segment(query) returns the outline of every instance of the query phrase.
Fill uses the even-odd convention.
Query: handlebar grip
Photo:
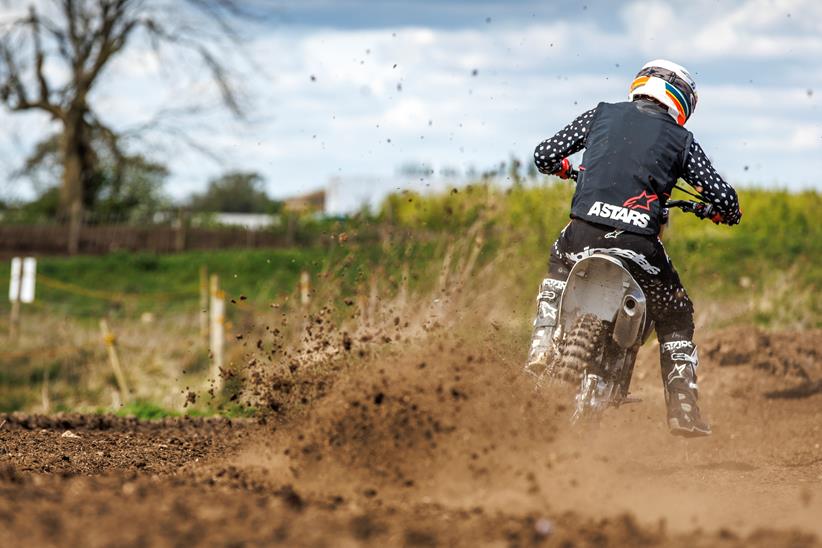
[[[699,207],[695,208],[695,215],[701,219],[711,218],[714,216],[715,210],[713,204],[702,203],[704,204],[699,204]]]
[[[717,210],[714,204],[703,202],[699,202],[683,200],[669,200],[664,207],[669,208],[676,207],[683,211],[693,213],[698,219],[709,219],[716,224],[724,222],[723,216],[721,212]]]

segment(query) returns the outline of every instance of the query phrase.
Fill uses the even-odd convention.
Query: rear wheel
[[[568,333],[563,342],[556,372],[556,378],[575,383],[580,382],[583,372],[598,373],[599,367],[599,358],[605,345],[605,337],[608,331],[608,324],[593,314],[584,314],[577,319]]]

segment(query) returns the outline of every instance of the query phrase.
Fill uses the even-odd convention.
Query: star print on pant
[[[604,253],[621,259],[645,293],[649,314],[655,322],[658,336],[664,336],[674,332],[680,332],[690,339],[693,332],[693,305],[659,239],[655,237],[617,231],[610,228],[575,219],[564,229],[552,247],[549,268],[550,278],[565,279],[576,262],[594,253]]]

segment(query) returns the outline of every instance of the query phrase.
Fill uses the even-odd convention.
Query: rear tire
[[[578,318],[565,338],[562,345],[557,371],[557,378],[573,383],[578,383],[582,376],[583,372],[587,371],[597,373],[599,368],[599,357],[603,350],[608,327],[606,322],[592,314],[584,314]]]

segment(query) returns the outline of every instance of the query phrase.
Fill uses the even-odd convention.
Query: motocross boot
[[[694,437],[707,436],[711,434],[711,429],[708,423],[702,419],[697,402],[698,394],[696,371],[698,364],[698,357],[696,345],[691,340],[670,340],[660,344],[662,373],[667,409],[667,416],[668,424],[671,434],[686,437]]]
[[[557,322],[560,299],[566,284],[564,280],[545,278],[541,284],[537,300],[537,313],[533,324],[534,328],[527,362],[523,370],[539,379],[548,366],[558,353],[553,339]]]

